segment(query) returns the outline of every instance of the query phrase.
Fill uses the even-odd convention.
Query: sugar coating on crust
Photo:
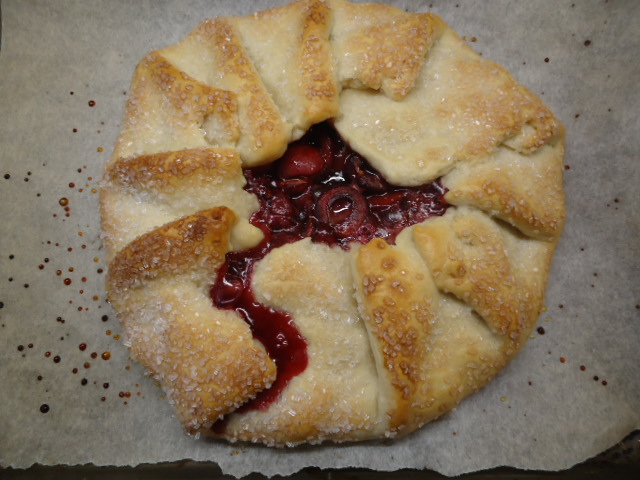
[[[420,387],[429,375],[424,369],[428,352],[428,343],[431,327],[434,323],[437,292],[429,274],[416,256],[401,243],[391,246],[381,239],[375,239],[360,249],[354,261],[354,269],[361,281],[358,286],[358,297],[362,316],[367,326],[379,374],[384,378],[378,395],[381,409],[390,417],[388,434],[394,435],[414,422],[415,413],[424,408],[423,402],[427,399]]]
[[[310,0],[292,4],[289,9],[276,8],[245,17],[235,17],[229,20],[238,33],[256,69],[282,115],[293,127],[292,138],[299,138],[314,124],[335,116],[339,113],[338,106],[339,91],[333,57],[328,39],[331,31],[333,16],[328,4],[318,0]]]
[[[475,391],[492,378],[506,362],[502,341],[482,319],[468,302],[455,299],[439,286],[416,239],[420,225],[402,231],[394,246],[378,239],[361,248],[354,258],[354,270],[361,283],[357,287],[360,310],[368,330],[381,381],[378,396],[381,408],[389,417],[387,436],[405,435],[455,407],[464,397]]]
[[[163,275],[179,275],[192,270],[199,273],[210,274],[216,271],[224,260],[224,255],[228,249],[230,230],[236,218],[232,211],[225,207],[218,207],[188,216],[142,235],[122,249],[110,263],[107,284],[109,292],[115,294],[123,294]]]
[[[477,55],[437,15],[408,13],[386,5],[349,3],[345,0],[303,0],[249,16],[206,20],[178,44],[148,54],[135,71],[122,131],[101,185],[101,206],[104,236],[109,261],[108,294],[123,324],[133,354],[160,381],[187,432],[214,436],[211,425],[225,417],[225,438],[277,446],[402,436],[454,408],[462,399],[485,385],[521,350],[542,308],[551,259],[565,220],[562,172],[565,130],[549,109],[503,68]],[[351,147],[370,161],[391,184],[414,186],[441,179],[449,206],[446,214],[405,229],[392,245],[380,239],[344,250],[304,240],[275,249],[255,266],[252,288],[258,302],[289,313],[308,344],[309,365],[266,410],[235,411],[275,381],[276,367],[237,312],[214,309],[208,291],[227,252],[255,246],[263,236],[248,220],[259,204],[246,190],[242,168],[273,162],[312,125],[330,118]]]
[[[231,228],[236,219],[232,211],[223,206],[183,218],[139,237],[118,253],[110,265],[107,281],[107,290],[111,302],[119,312],[132,352],[163,385],[186,429],[193,432],[209,427],[224,414],[234,410],[272,383],[277,369],[260,344],[254,341],[248,326],[237,313],[213,310],[208,293],[208,281],[224,260],[224,255],[229,249],[229,239]]]
[[[208,146],[208,142],[221,147],[235,146],[240,131],[239,127],[237,98],[234,93],[216,88],[197,80],[167,61],[159,52],[153,52],[141,61],[137,68],[133,78],[131,91],[128,98],[124,125],[115,147],[113,160],[124,157],[179,150],[196,147]],[[213,125],[217,127],[214,132]]]
[[[455,205],[470,205],[480,209],[486,213],[506,221],[528,236],[552,241],[564,228],[565,215],[564,206],[564,193],[562,187],[563,156],[564,147],[557,145],[543,145],[533,153],[526,156],[505,146],[499,147],[486,157],[471,164],[461,164],[443,178],[443,185],[450,190],[445,199]]]
[[[208,291],[195,284],[188,275],[175,277],[170,282],[161,278],[132,293],[120,309],[124,329],[134,357],[148,368],[151,375],[162,384],[168,398],[186,431],[194,433],[209,428],[223,416],[241,406],[271,384],[275,378],[276,368],[260,344],[255,341],[246,323],[234,312],[223,311],[212,309]]]
[[[415,86],[402,103],[367,90],[346,89],[341,96],[341,115],[336,122],[337,131],[350,140],[352,147],[364,155],[391,183],[403,185],[418,185],[430,182],[454,169],[458,163],[470,163],[489,154],[498,146],[518,138],[521,152],[527,153],[536,149],[562,131],[559,123],[543,103],[517,83],[508,72],[496,64],[477,55],[451,30],[440,24],[436,37],[427,54]]]
[[[427,53],[433,41],[438,18],[430,14],[410,14],[390,6],[379,4],[358,4],[340,0],[334,0],[330,3],[335,11],[335,24],[331,41],[335,55],[341,84],[350,88],[381,90],[385,95],[394,100],[402,100],[413,88]]]
[[[544,292],[541,286],[548,275],[547,271],[538,267],[547,265],[545,258],[554,248],[546,242],[538,242],[536,252],[527,247],[533,243],[529,240],[517,241],[517,233],[510,232],[507,228],[502,228],[480,212],[462,207],[414,228],[414,236],[417,248],[426,260],[437,286],[446,293],[450,293],[471,306],[485,321],[491,330],[512,346],[505,347],[511,351],[517,351],[531,330],[540,312]],[[513,268],[523,263],[533,264],[531,269]]]
[[[254,246],[262,237],[262,233],[247,222],[258,206],[257,200],[242,189],[246,183],[241,168],[241,162],[235,149],[198,148],[118,159],[106,170],[101,189],[101,203],[103,227],[106,231],[104,238],[109,261],[114,254],[138,236],[167,223],[201,210],[223,205],[233,210],[239,220],[233,231],[241,234],[232,236],[234,248]]]
[[[163,50],[163,54],[178,66],[199,80],[230,92],[238,99],[238,119],[241,130],[236,146],[244,163],[248,165],[256,165],[275,160],[283,153],[290,138],[291,127],[280,114],[248,56],[245,47],[240,43],[237,32],[227,19],[220,18],[205,21],[191,34],[177,45]]]

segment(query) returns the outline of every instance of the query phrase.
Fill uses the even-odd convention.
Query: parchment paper
[[[279,450],[193,439],[183,434],[160,390],[128,356],[118,323],[103,293],[104,257],[99,236],[97,182],[121,125],[125,97],[135,65],[148,51],[177,42],[204,18],[228,14],[243,15],[278,3],[270,1],[6,1],[2,2],[2,49],[0,53],[0,328],[0,465],[17,467],[62,464],[131,465],[188,459],[217,462],[225,473],[242,476],[254,471],[268,475],[292,473],[304,467],[365,467],[373,469],[427,468],[452,475],[503,465],[527,469],[562,470],[605,450],[639,426],[640,378],[637,345],[640,333],[639,120],[640,2],[615,0],[390,2],[408,10],[437,12],[479,52],[509,68],[519,81],[541,96],[566,125],[568,133],[565,179],[569,219],[554,262],[544,314],[535,333],[520,356],[492,383],[451,413],[403,440],[339,446],[329,445]]]

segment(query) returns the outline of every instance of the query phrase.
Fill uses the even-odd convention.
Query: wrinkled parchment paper
[[[121,124],[125,97],[135,65],[148,51],[177,42],[204,18],[230,14],[243,15],[278,3],[271,1],[6,1],[2,2],[2,49],[0,53],[0,340],[0,465],[26,468],[33,464],[132,465],[188,459],[217,462],[225,473],[242,476],[257,470],[266,475],[293,473],[304,467],[428,468],[450,475],[505,465],[526,469],[562,470],[605,450],[639,426],[640,376],[637,343],[640,336],[640,236],[639,99],[640,2],[616,0],[451,1],[391,2],[409,10],[438,12],[477,51],[509,68],[519,81],[541,96],[566,125],[568,136],[565,178],[569,219],[553,265],[545,312],[523,353],[490,384],[451,413],[403,440],[338,446],[330,445],[279,450],[193,439],[183,434],[160,390],[128,356],[115,315],[106,302],[103,287],[105,264],[99,234],[98,181]]]

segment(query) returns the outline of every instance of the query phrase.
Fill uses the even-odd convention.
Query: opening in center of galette
[[[367,244],[374,238],[381,238],[392,244],[403,229],[446,211],[445,190],[438,181],[415,187],[400,187],[392,185],[362,156],[352,150],[328,121],[314,126],[299,140],[290,145],[282,158],[265,166],[244,169],[247,190],[258,198],[260,207],[251,217],[251,223],[264,233],[263,240],[252,249],[228,252],[209,293],[216,308],[236,310],[250,326],[254,337],[260,341],[277,367],[277,377],[273,384],[240,410],[265,409],[275,400],[291,379],[308,365],[307,344],[290,315],[266,306],[257,301],[251,289],[251,281],[254,265],[274,249],[307,238],[314,242],[349,250],[352,242]]]

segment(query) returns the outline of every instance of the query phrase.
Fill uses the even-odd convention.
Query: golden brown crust
[[[194,79],[168,62],[159,53],[148,56],[143,63],[143,70],[164,94],[175,110],[184,116],[176,120],[185,122],[202,120],[208,115],[214,114],[219,117],[224,127],[224,135],[231,141],[237,139],[239,132],[239,127],[237,117],[237,102],[236,97],[232,92],[213,88]]]
[[[251,16],[228,18],[229,22],[238,35],[270,95],[281,114],[292,127],[291,139],[298,138],[308,130],[310,126],[337,115],[339,89],[329,39],[332,23],[332,13],[326,2],[319,0],[304,0],[284,7],[267,10]]]
[[[111,183],[115,186],[132,188],[138,190],[146,190],[171,191],[177,187],[180,182],[196,176],[204,181],[213,181],[217,178],[223,178],[230,177],[238,172],[240,168],[240,161],[236,151],[232,149],[196,148],[192,149],[147,155],[142,155],[129,159],[120,157],[105,173],[105,181]],[[215,172],[216,177],[210,173]]]
[[[436,284],[443,292],[450,293],[471,306],[489,326],[492,331],[504,338],[504,342],[516,342],[515,349],[519,349],[519,343],[528,335],[536,321],[542,307],[542,291],[525,278],[521,278],[523,274],[532,279],[542,275],[546,278],[549,266],[544,243],[539,244],[542,252],[538,258],[533,258],[539,272],[518,271],[514,269],[515,262],[532,260],[523,256],[518,250],[509,248],[507,236],[512,234],[503,230],[486,216],[476,211],[461,208],[447,212],[444,216],[415,227],[414,236],[417,247],[427,262]]]
[[[107,289],[110,300],[118,310],[134,354],[165,386],[168,394],[186,428],[193,431],[210,425],[223,415],[237,408],[273,382],[277,370],[263,348],[254,341],[247,325],[236,313],[215,311],[211,306],[207,286],[210,278],[220,266],[229,247],[229,239],[231,228],[236,219],[232,211],[223,206],[183,218],[141,236],[119,252],[109,266]]]
[[[256,165],[277,159],[283,152],[289,137],[290,126],[286,124],[271,99],[231,24],[225,19],[205,20],[196,33],[216,47],[218,73],[223,79],[223,86],[238,95],[240,105],[239,114],[242,127],[242,134],[238,147],[242,152],[243,161],[248,165]]]
[[[436,17],[430,14],[410,14],[390,6],[379,4],[359,4],[338,0],[332,0],[332,5],[336,12],[340,23],[335,30],[333,42],[340,66],[340,77],[342,82],[350,87],[380,90],[393,100],[402,100],[413,88],[427,53],[435,38],[437,26]]]
[[[364,319],[370,336],[379,374],[389,378],[380,382],[382,386],[389,383],[392,388],[379,393],[381,405],[389,417],[389,433],[394,435],[406,427],[415,427],[415,417],[419,415],[424,399],[421,387],[428,373],[424,370],[428,348],[428,340],[434,319],[434,308],[437,292],[429,275],[418,264],[412,263],[403,250],[389,245],[383,239],[375,239],[360,249],[355,259],[355,270],[361,281],[357,288]]]
[[[257,207],[257,200],[242,189],[246,182],[242,172],[240,158],[235,150],[201,147],[179,151],[142,155],[135,157],[117,159],[106,169],[101,190],[101,210],[105,245],[108,251],[107,258],[109,262],[117,252],[138,236],[160,226],[197,211],[223,205],[233,209],[235,214],[242,219],[236,226],[232,240],[236,246],[242,245],[249,247],[261,240],[261,233],[247,223],[251,214]]]
[[[329,41],[331,22],[331,11],[326,3],[318,0],[311,0],[305,5],[306,9],[303,18],[303,27],[300,44],[299,65],[301,80],[301,84],[305,101],[303,118],[307,119],[305,130],[312,125],[337,115],[339,111],[338,98],[338,86],[333,65],[331,47]]]
[[[379,376],[379,406],[388,419],[385,429],[385,436],[404,435],[452,409],[466,396],[476,391],[490,380],[521,347],[533,324],[530,317],[517,336],[494,331],[474,309],[475,305],[469,298],[458,300],[448,295],[448,288],[440,286],[443,275],[430,264],[430,245],[437,242],[438,226],[435,235],[426,228],[432,222],[426,222],[423,226],[407,230],[400,235],[394,247],[378,239],[361,248],[354,260],[354,271],[362,283],[356,287],[361,312],[369,333]],[[465,286],[476,292],[485,287],[484,280],[480,275],[467,278]],[[534,281],[519,285],[521,294],[542,295]],[[542,265],[550,259],[544,253],[534,261],[535,265]],[[489,283],[499,280],[490,275]]]
[[[114,159],[147,153],[155,153],[193,147],[208,146],[207,139],[210,135],[202,136],[203,130],[206,123],[218,125],[215,137],[210,139],[213,144],[223,146],[234,146],[240,132],[237,114],[237,100],[235,95],[231,92],[214,88],[196,80],[170,63],[159,52],[153,52],[141,61],[136,70],[132,83],[132,88],[127,103],[125,122],[114,152]]]
[[[169,394],[187,431],[196,433],[204,428],[210,428],[212,424],[256,396],[261,391],[270,386],[276,377],[276,366],[261,346],[255,342],[244,320],[238,317],[232,318],[225,323],[214,314],[199,321],[187,308],[185,314],[176,313],[167,329],[164,340],[167,346],[163,361],[167,371],[162,373],[162,379],[167,383]],[[177,305],[177,299],[170,302]]]
[[[395,102],[382,95],[371,95],[371,92],[352,89],[344,91],[341,96],[341,114],[335,125],[342,135],[350,139],[351,146],[361,153],[394,184],[407,185],[420,185],[434,180],[456,168],[459,163],[471,165],[492,153],[501,144],[510,144],[527,156],[546,142],[562,143],[563,127],[540,100],[518,84],[508,72],[496,64],[477,55],[453,32],[445,26],[429,50],[415,86],[405,102]],[[406,126],[401,129],[396,127],[399,123]]]
[[[450,67],[452,71],[458,72],[455,79],[457,94],[454,102],[445,102],[437,107],[435,114],[443,118],[450,118],[460,115],[465,119],[460,123],[467,129],[470,139],[463,144],[458,154],[463,159],[473,159],[480,155],[485,155],[502,142],[509,142],[521,152],[530,152],[538,148],[557,135],[561,128],[559,123],[542,101],[516,82],[514,78],[502,67],[488,60],[459,58],[454,60]]]
[[[405,435],[455,407],[465,397],[483,386],[521,350],[542,308],[551,259],[566,218],[562,182],[565,129],[544,104],[500,66],[477,55],[437,15],[408,13],[385,5],[351,3],[345,0],[302,0],[250,16],[206,20],[178,44],[149,54],[135,70],[123,128],[101,187],[101,211],[109,268],[106,288],[122,322],[134,355],[160,381],[187,432],[215,436],[210,425],[227,414],[225,438],[276,445],[358,440]],[[237,413],[236,409],[273,383],[277,368],[236,311],[214,309],[208,291],[227,252],[255,246],[263,234],[248,221],[259,202],[246,191],[242,168],[274,161],[313,124],[330,118],[351,147],[367,158],[392,184],[419,185],[441,178],[449,206],[446,214],[402,231],[393,246],[381,239],[345,250],[303,240],[274,250],[255,265],[251,289],[260,303],[289,313],[308,344],[309,365],[268,409]]]
[[[565,218],[564,199],[562,184],[563,157],[564,149],[561,145],[546,145],[529,155],[524,155],[504,147],[496,149],[488,158],[470,165],[461,165],[443,178],[443,183],[449,190],[446,196],[447,201],[458,206],[471,205],[510,223],[526,235],[545,240],[557,239],[563,230]]]
[[[224,260],[224,256],[227,252],[231,228],[236,219],[232,211],[224,207],[219,207],[206,211],[201,211],[152,231],[139,237],[118,253],[109,266],[107,289],[111,295],[123,294],[130,289],[139,287],[161,275],[180,275],[193,270],[203,270],[208,274],[213,275]]]

